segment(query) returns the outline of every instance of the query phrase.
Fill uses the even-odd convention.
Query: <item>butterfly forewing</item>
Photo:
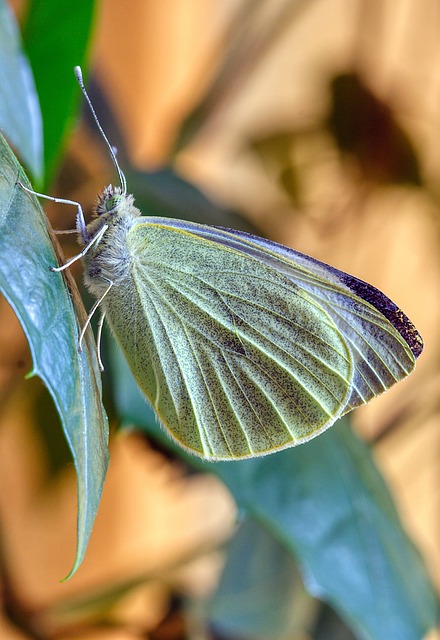
[[[326,311],[343,336],[348,346],[353,367],[353,374],[350,396],[346,404],[345,413],[377,396],[408,375],[414,368],[416,359],[423,349],[423,342],[415,327],[397,306],[379,290],[364,282],[304,254],[270,241],[244,232],[206,226],[183,221],[150,218],[151,222],[159,221],[185,233],[191,233],[204,240],[210,240],[227,248],[243,252],[261,263],[272,267],[313,298],[320,307]]]

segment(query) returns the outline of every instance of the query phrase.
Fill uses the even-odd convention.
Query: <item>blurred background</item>
[[[435,585],[440,587],[440,433],[439,429],[440,285],[440,4],[433,0],[134,0],[101,0],[95,7],[84,63],[90,94],[127,177],[129,189],[145,214],[149,207],[157,213],[250,230],[323,260],[380,288],[412,319],[425,340],[425,350],[410,378],[352,415],[353,429],[372,446],[377,463],[390,488],[405,527],[419,549]],[[200,629],[198,615],[183,616],[182,599],[206,597],[216,586],[223,564],[222,548],[235,530],[236,506],[225,486],[213,476],[198,474],[132,430],[116,431],[111,440],[111,466],[85,563],[77,575],[60,590],[59,579],[67,573],[75,550],[76,480],[72,464],[56,463],[48,456],[40,424],[51,425],[49,439],[63,450],[62,431],[53,427],[58,419],[39,380],[23,381],[32,366],[25,337],[9,305],[0,300],[0,532],[6,614],[0,632],[1,638],[134,638],[234,637]],[[55,140],[45,140],[48,171],[44,191],[82,202],[88,216],[99,192],[116,178],[106,149],[85,109],[79,119],[80,90],[71,89],[76,109]],[[309,602],[305,623],[286,636],[293,639],[354,637],[342,623],[318,628],[324,612]],[[61,48],[57,60],[49,56],[35,73],[51,84],[54,106],[62,73],[71,84],[72,64]],[[74,227],[74,212],[51,204],[45,208],[55,229]],[[89,593],[116,583],[121,592],[88,608]],[[68,21],[74,39],[79,18],[73,3],[60,4],[60,21]],[[32,24],[27,23],[23,38],[28,49],[40,49],[44,61],[46,41],[32,41]],[[21,24],[26,24],[27,2],[9,2]],[[62,242],[67,255],[75,253],[74,239]],[[85,599],[63,611],[67,597]],[[32,619],[28,636],[21,622]],[[19,617],[21,631],[11,624]]]

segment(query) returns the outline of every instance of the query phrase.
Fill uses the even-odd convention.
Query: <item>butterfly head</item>
[[[136,217],[140,215],[140,211],[134,206],[134,199],[132,195],[124,193],[121,187],[116,187],[112,185],[108,185],[99,196],[94,212],[94,219],[99,218],[108,225],[112,219],[114,222],[117,218]]]
[[[98,201],[96,207],[96,214],[98,217],[104,214],[112,214],[117,213],[120,208],[131,200],[130,205],[133,201],[133,197],[123,193],[121,187],[115,187],[110,185],[105,188],[100,196],[98,196]]]

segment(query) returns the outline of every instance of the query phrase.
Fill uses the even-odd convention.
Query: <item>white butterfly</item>
[[[86,284],[97,300],[89,315],[89,320],[98,306],[102,312],[99,335],[105,315],[139,385],[152,404],[164,428],[181,446],[207,459],[216,460],[254,457],[308,441],[332,425],[341,416],[390,388],[412,371],[424,345],[414,325],[393,302],[373,286],[294,250],[247,233],[165,218],[142,217],[127,189],[126,180],[116,160],[115,153],[98,123],[116,166],[122,187],[107,187],[100,196],[93,220],[87,226],[78,202],[77,231],[85,249],[57,270],[62,270],[79,258],[83,259]],[[81,71],[76,67],[77,78],[97,120],[82,81]]]

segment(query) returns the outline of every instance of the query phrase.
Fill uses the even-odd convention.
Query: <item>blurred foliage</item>
[[[371,91],[356,72],[339,74],[333,78],[330,85],[331,97],[331,105],[328,121],[329,128],[341,152],[354,156],[365,179],[380,183],[391,184],[407,183],[419,187],[422,183],[417,155],[408,135],[398,124],[391,108]]]
[[[137,390],[119,353],[111,343],[102,356],[110,364],[106,385],[114,419],[157,440],[197,472],[215,474],[226,484],[237,502],[241,523],[230,545],[218,585],[211,595],[188,605],[188,628],[201,637],[284,638],[306,633],[317,640],[354,637],[376,640],[415,640],[436,624],[435,594],[416,549],[405,534],[385,484],[366,445],[356,439],[345,420],[306,446],[257,460],[210,464],[191,458],[169,442]],[[52,317],[60,317],[60,299],[72,318],[66,287],[59,276],[56,291],[47,266],[55,260],[37,204],[15,186],[15,167],[1,199],[0,221],[7,232],[2,237],[2,267],[11,266],[1,281],[2,290],[18,312],[32,347],[35,373],[42,375],[55,398],[69,442],[82,435],[81,445],[71,445],[77,466],[80,503],[88,514],[79,530],[80,551],[75,567],[81,561],[99,499],[106,458],[101,435],[106,419],[94,417],[101,406],[99,383],[80,381],[78,393],[87,407],[79,417],[71,406],[76,394],[65,394],[65,382],[72,373],[62,368],[78,361],[76,323],[70,334],[50,339],[49,328],[36,329],[30,321],[41,314],[30,308],[28,295],[39,278],[51,278],[37,304],[42,308],[45,294],[49,299],[46,324],[53,329]],[[96,3],[83,1],[72,3],[33,0],[29,5],[22,26],[25,59],[18,40],[14,40],[14,57],[2,56],[0,75],[15,81],[0,83],[3,104],[22,104],[13,110],[27,136],[14,139],[15,121],[6,118],[0,123],[19,156],[39,180],[41,172],[37,161],[30,159],[29,140],[37,147],[41,136],[37,119],[29,118],[29,105],[40,104],[43,118],[46,188],[60,169],[63,151],[80,100],[72,71],[73,65],[86,63]],[[417,154],[390,107],[369,88],[355,71],[335,75],[330,81],[330,109],[320,128],[332,135],[336,149],[355,158],[364,179],[382,183],[422,184]],[[180,150],[213,121],[224,102],[250,76],[256,61],[269,51],[291,18],[306,7],[304,2],[285,3],[270,28],[260,19],[256,38],[252,11],[265,3],[245,1],[228,34],[230,44],[211,85],[182,126],[174,151]],[[212,224],[253,229],[239,213],[219,205],[179,175],[171,157],[169,165],[156,171],[140,172],[128,166],[127,177],[140,205],[146,214],[175,216]],[[298,138],[316,133],[312,128],[290,128],[258,135],[248,144],[297,210],[301,207],[302,183],[294,152]],[[147,575],[141,571],[137,577],[109,586],[104,594],[85,593],[81,603],[63,602],[76,627],[91,609],[99,610],[98,624],[113,625],[112,609],[124,595],[152,580],[166,580],[166,575]],[[118,145],[119,156],[127,167],[127,155],[107,110],[102,119],[111,140]],[[32,629],[32,617],[16,592],[16,621]],[[51,412],[38,402],[35,415],[40,423],[52,422]],[[13,159],[2,146],[0,173],[4,178]],[[36,91],[24,78],[26,59],[34,71]],[[309,593],[330,603],[344,622]],[[63,165],[62,174],[75,184],[75,174]],[[11,30],[10,16],[0,12],[6,25]],[[43,362],[34,354],[47,347]],[[62,607],[46,614],[64,616]],[[88,366],[80,375],[96,375]],[[52,458],[57,469],[60,463],[54,450]],[[87,426],[72,422],[87,417]],[[22,256],[31,256],[24,270]],[[28,276],[25,286],[19,277]]]
[[[260,160],[265,170],[271,178],[276,180],[296,211],[300,211],[303,204],[301,196],[301,168],[295,160],[295,150],[302,140],[327,132],[331,134],[334,144],[341,156],[354,162],[360,179],[375,187],[406,184],[415,187],[422,186],[421,171],[417,154],[409,136],[399,124],[390,106],[376,96],[362,80],[357,72],[338,74],[332,78],[329,85],[330,105],[326,119],[318,126],[295,129],[271,131],[252,139],[248,143],[249,148]]]
[[[53,178],[70,128],[79,103],[79,97],[76,80],[72,72],[74,65],[84,65],[87,58],[87,51],[91,35],[95,8],[95,2],[88,0],[71,0],[61,3],[56,0],[34,0],[28,3],[23,30],[23,42],[33,73],[44,124],[44,136],[45,188],[47,189]]]

